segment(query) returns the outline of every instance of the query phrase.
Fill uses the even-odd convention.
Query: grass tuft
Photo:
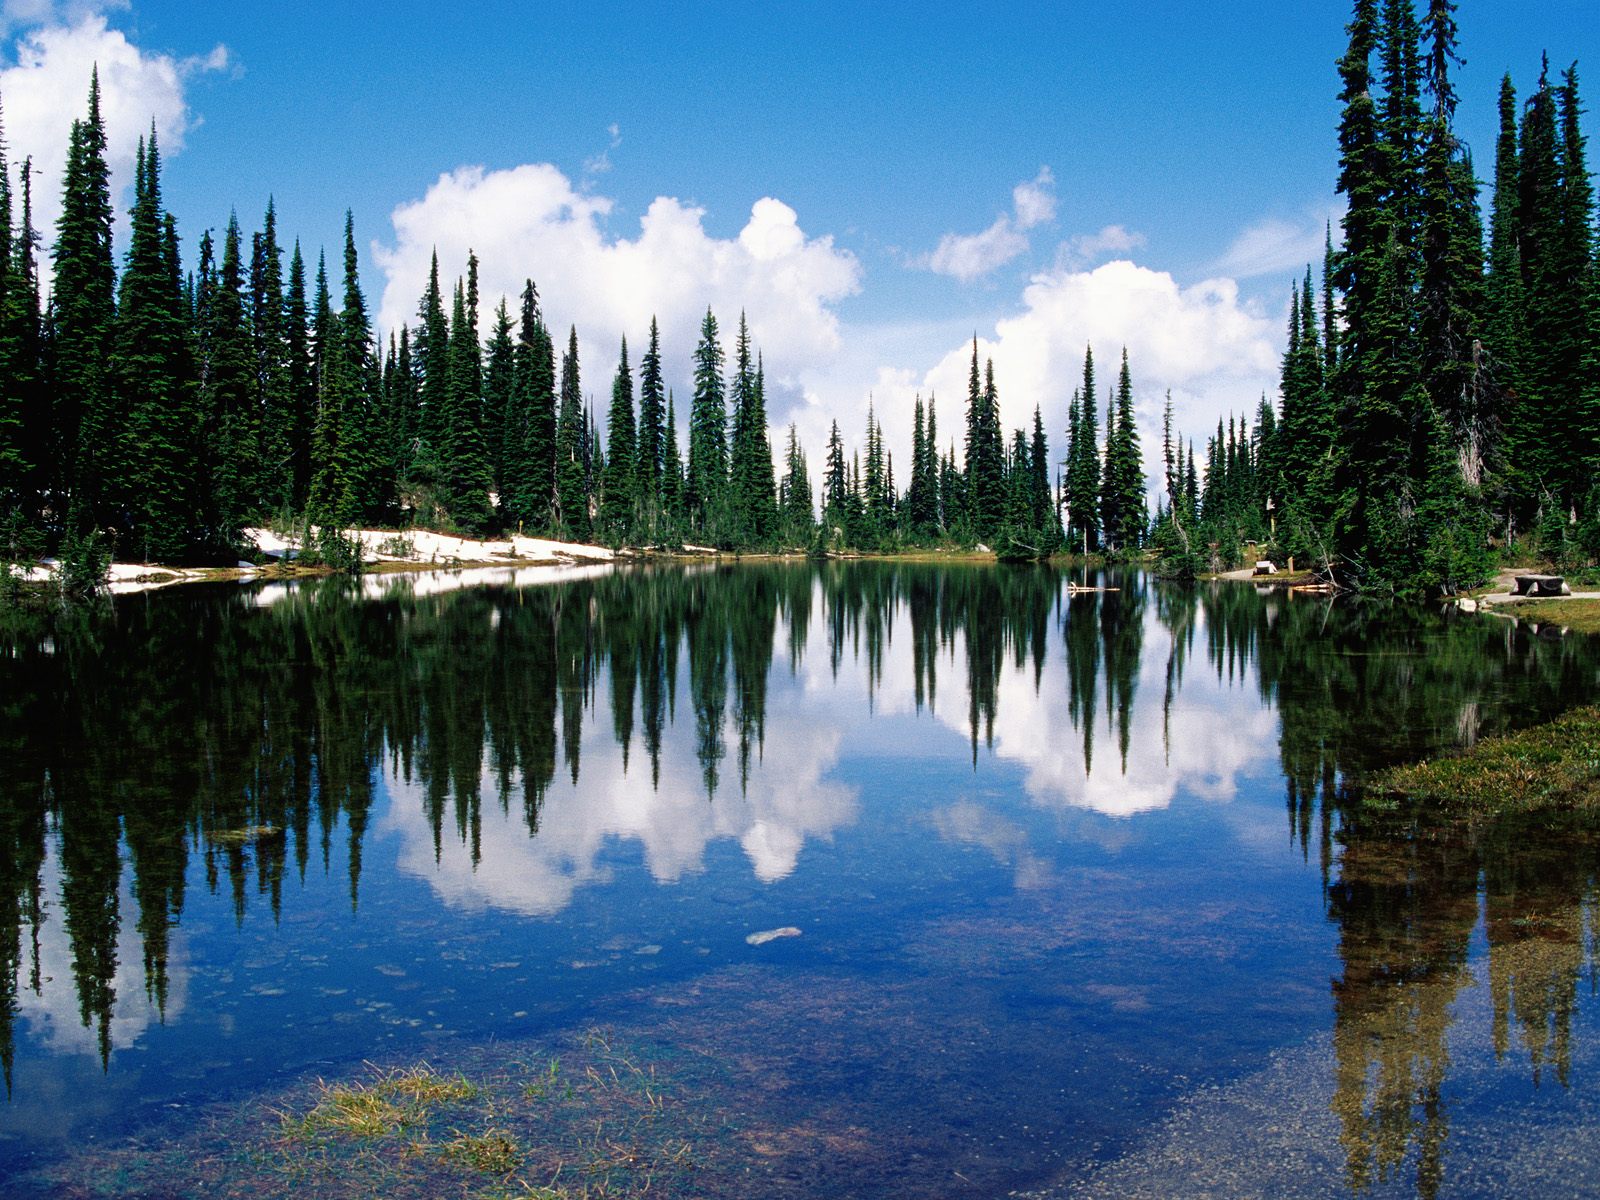
[[[1502,737],[1488,738],[1462,754],[1385,770],[1367,781],[1368,805],[1380,805],[1398,795],[1474,815],[1551,810],[1590,809],[1600,807],[1600,707],[1585,707],[1572,710],[1551,722]]]

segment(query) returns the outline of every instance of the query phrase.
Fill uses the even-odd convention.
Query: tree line
[[[250,551],[242,531],[255,524],[300,529],[416,524],[473,535],[519,532],[618,545],[700,543],[740,550],[986,544],[1015,557],[1043,557],[1070,544],[1081,550],[1136,549],[1146,534],[1145,502],[1127,363],[1107,406],[1105,451],[1097,444],[1092,352],[1068,433],[1072,469],[1060,476],[1037,407],[1031,429],[1002,430],[993,362],[981,363],[975,338],[962,433],[941,448],[934,398],[916,400],[911,461],[897,485],[893,457],[869,402],[865,451],[848,456],[835,421],[817,488],[793,426],[778,470],[769,440],[764,362],[741,313],[729,362],[716,316],[707,309],[695,351],[684,442],[675,397],[664,376],[659,326],[652,320],[642,357],[620,344],[603,415],[585,394],[577,329],[552,330],[531,278],[513,307],[501,300],[480,330],[479,262],[472,254],[452,283],[435,256],[414,320],[380,341],[368,311],[350,214],[337,267],[283,242],[270,200],[259,229],[247,235],[233,215],[221,233],[202,232],[193,269],[185,270],[175,219],[162,203],[162,162],[155,130],[139,142],[126,246],[119,269],[98,73],[91,81],[86,115],[72,124],[57,233],[49,254],[54,283],[42,304],[42,237],[33,225],[31,161],[21,163],[17,188],[0,144],[0,561],[15,563],[94,542],[124,558],[167,563],[227,561]]]
[[[1264,402],[1242,450],[1219,434],[1207,459],[1206,491],[1229,497],[1197,512],[1189,472],[1168,467],[1165,521],[1156,533],[1164,555],[1178,569],[1194,570],[1196,553],[1218,539],[1226,550],[1258,537],[1369,591],[1448,592],[1486,577],[1497,555],[1536,556],[1568,568],[1600,558],[1600,259],[1576,65],[1553,77],[1546,58],[1534,88],[1520,105],[1511,76],[1502,81],[1486,237],[1474,157],[1455,132],[1456,93],[1450,72],[1460,62],[1454,2],[1429,0],[1420,16],[1409,0],[1356,0],[1341,60],[1338,191],[1348,201],[1341,246],[1328,239],[1319,288],[1309,269],[1292,287],[1279,410]],[[1219,468],[1237,483],[1218,488],[1211,475]]]

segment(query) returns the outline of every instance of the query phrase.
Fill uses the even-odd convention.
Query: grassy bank
[[[1589,706],[1572,710],[1553,721],[1507,736],[1486,739],[1459,755],[1388,769],[1366,781],[1368,803],[1404,796],[1468,815],[1600,808],[1600,707]]]
[[[1576,632],[1587,633],[1600,633],[1600,600],[1589,598],[1526,600],[1502,607],[1500,611],[1521,619],[1559,625]]]

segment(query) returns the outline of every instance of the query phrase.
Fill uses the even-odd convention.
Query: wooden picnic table
[[[1561,596],[1570,593],[1563,576],[1540,574],[1525,574],[1513,577],[1513,594],[1520,596]]]

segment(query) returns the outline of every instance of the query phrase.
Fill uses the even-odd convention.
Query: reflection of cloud
[[[1074,729],[1068,716],[1068,684],[1065,657],[1059,651],[1048,659],[1037,691],[1030,670],[1007,669],[1000,680],[994,744],[997,757],[1020,762],[1027,768],[1026,787],[1032,798],[1047,805],[1065,804],[1119,817],[1166,808],[1180,791],[1211,800],[1232,799],[1238,775],[1276,754],[1277,715],[1245,690],[1245,682],[1220,682],[1203,658],[1191,658],[1182,686],[1174,695],[1167,729],[1163,728],[1162,702],[1170,635],[1150,610],[1146,614],[1137,688],[1131,707],[1126,764],[1122,761],[1115,712],[1108,710],[1103,690],[1097,705],[1092,757],[1087,771],[1081,731]]]
[[[18,1014],[44,1046],[53,1053],[99,1054],[98,1026],[83,1024],[73,969],[73,951],[65,925],[65,908],[61,903],[46,904],[38,935],[40,990],[37,994],[30,987],[31,962],[22,965],[17,994]],[[119,886],[118,910],[121,918],[116,941],[116,969],[111,983],[115,996],[109,1036],[114,1050],[130,1048],[154,1024],[161,1023],[161,1014],[145,989],[143,948],[137,928],[138,908],[131,891],[131,879],[125,874]],[[184,1010],[189,970],[178,931],[173,929],[169,946],[166,1018],[177,1018]],[[43,895],[62,896],[63,881],[56,843],[48,842],[41,878]]]
[[[1086,769],[1082,730],[1070,721],[1067,663],[1059,630],[1053,633],[1037,686],[1031,661],[1020,667],[1009,654],[1001,668],[997,691],[993,751],[998,758],[1019,763],[1026,769],[1025,789],[1037,802],[1123,816],[1166,808],[1180,791],[1212,801],[1232,799],[1239,776],[1275,759],[1278,728],[1277,715],[1254,694],[1251,676],[1228,683],[1219,679],[1200,652],[1191,656],[1164,730],[1162,704],[1171,636],[1150,608],[1144,618],[1143,645],[1130,717],[1127,762],[1123,765],[1114,711],[1108,714],[1103,673],[1098,679],[1091,755]],[[878,716],[912,712],[914,674],[908,609],[902,604],[885,639],[881,680],[871,701]],[[937,655],[937,720],[966,737],[969,733],[965,631],[959,631]],[[847,668],[833,681],[826,641],[814,641],[801,668],[808,694],[840,704],[853,692],[864,695],[867,687],[861,671]],[[827,623],[819,611],[812,620],[813,639],[826,637]],[[856,649],[847,643],[844,651],[847,662]],[[1204,645],[1203,622],[1195,646]]]
[[[1020,890],[1039,888],[1051,882],[1051,868],[1049,862],[1030,851],[1027,832],[1017,824],[974,803],[961,802],[935,813],[932,818],[935,829],[944,840],[984,848],[1000,865],[1014,867],[1014,885]]]
[[[422,786],[391,776],[389,786],[393,801],[377,828],[401,838],[400,869],[428,880],[445,902],[468,907],[495,907],[533,915],[550,915],[565,909],[580,886],[606,880],[609,870],[601,861],[610,844],[627,838],[640,843],[647,868],[658,883],[670,883],[701,870],[707,845],[718,839],[738,840],[760,880],[771,883],[792,873],[807,839],[824,838],[855,819],[855,790],[823,778],[837,760],[841,735],[835,722],[819,719],[796,692],[793,704],[771,705],[762,760],[752,763],[747,789],[741,793],[736,772],[728,769],[715,796],[708,800],[691,736],[693,719],[680,695],[677,724],[663,743],[659,787],[654,789],[636,737],[627,772],[612,732],[607,687],[597,684],[582,750],[580,778],[574,787],[562,774],[546,793],[536,836],[531,837],[516,803],[508,815],[499,814],[492,777],[482,780],[483,818],[479,863],[473,865],[467,845],[448,840],[435,863],[433,837],[424,813]],[[729,722],[723,731],[731,761],[738,731]]]

